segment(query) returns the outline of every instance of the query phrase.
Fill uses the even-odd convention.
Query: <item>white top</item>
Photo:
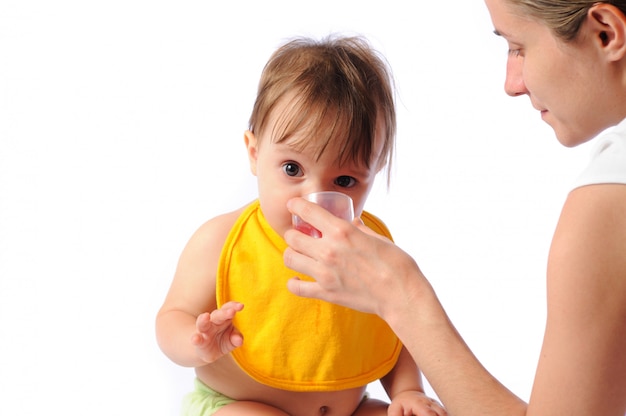
[[[595,184],[626,184],[626,119],[617,125],[609,128],[605,130],[594,139],[596,142],[593,148],[590,163],[574,183],[574,188]]]

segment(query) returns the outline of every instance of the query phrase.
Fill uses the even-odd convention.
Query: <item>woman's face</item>
[[[611,96],[615,94],[615,85],[611,85],[609,74],[602,63],[602,56],[598,43],[592,31],[583,24],[580,35],[575,41],[567,42],[555,37],[551,30],[539,21],[516,14],[514,9],[507,0],[486,0],[496,33],[507,41],[509,49],[506,70],[505,90],[510,96],[528,95],[534,108],[540,112],[542,119],[552,127],[559,141],[569,148],[585,142],[613,123],[608,113],[616,111],[610,107],[616,105]]]

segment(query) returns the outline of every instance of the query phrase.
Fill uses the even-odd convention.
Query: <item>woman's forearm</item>
[[[450,415],[466,416],[475,415],[485,416],[494,415],[500,416],[504,415],[511,416],[526,414],[526,404],[495,379],[481,364],[467,346],[448,318],[436,295],[426,280],[419,277],[412,279],[411,290],[405,291],[406,296],[403,300],[384,310],[384,318],[400,338],[447,409]]]

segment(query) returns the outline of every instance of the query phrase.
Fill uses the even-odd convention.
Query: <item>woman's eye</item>
[[[302,174],[300,166],[295,163],[291,162],[290,162],[283,164],[282,168],[286,175],[293,177],[302,176]]]
[[[509,55],[515,57],[519,57],[521,54],[521,49],[509,49],[508,52]]]
[[[356,179],[352,177],[348,176],[341,176],[336,179],[335,180],[335,184],[341,187],[348,188],[354,186],[356,183]]]

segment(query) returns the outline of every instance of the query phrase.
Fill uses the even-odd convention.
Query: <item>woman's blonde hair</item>
[[[396,116],[391,72],[383,57],[372,48],[367,40],[361,37],[329,36],[318,41],[308,38],[294,38],[275,51],[264,68],[259,84],[257,96],[249,122],[249,130],[258,135],[267,127],[270,116],[276,117],[271,134],[272,141],[279,142],[290,139],[297,133],[301,134],[299,142],[291,144],[301,149],[312,145],[317,157],[321,156],[330,143],[340,150],[336,160],[341,164],[349,160],[369,167],[374,162],[376,171],[387,165],[389,170],[395,144]],[[384,126],[382,151],[376,160],[372,160],[378,126]],[[273,114],[280,102],[282,110],[281,114]]]
[[[626,0],[610,0],[606,1],[588,0],[506,0],[519,10],[522,14],[530,16],[543,22],[558,36],[562,39],[568,41],[574,40],[587,13],[592,6],[599,3],[604,3],[613,5],[626,14]]]

